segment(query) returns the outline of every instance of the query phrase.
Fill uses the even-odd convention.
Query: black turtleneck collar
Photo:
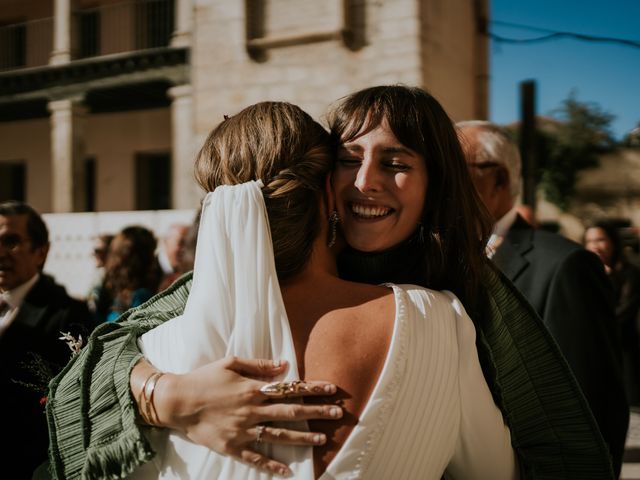
[[[392,283],[399,284],[414,284],[426,286],[426,270],[424,246],[413,238],[404,243],[385,251],[372,253],[363,252],[347,247],[338,257],[338,269],[340,277],[347,280],[372,284]]]

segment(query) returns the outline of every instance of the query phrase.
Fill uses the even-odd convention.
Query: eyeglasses
[[[503,165],[502,164],[495,162],[484,162],[480,163],[468,163],[467,166],[470,167],[476,168],[480,170],[487,170],[493,168],[500,167]]]
[[[7,234],[0,237],[0,246],[10,251],[15,251],[21,246],[25,244],[29,243],[29,239],[22,238],[19,234]]]

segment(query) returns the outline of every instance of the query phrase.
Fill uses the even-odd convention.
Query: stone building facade
[[[333,101],[353,91],[370,85],[400,83],[425,87],[438,97],[454,120],[488,117],[487,0],[126,0],[0,0],[0,178],[0,198],[21,197],[42,212],[65,212],[196,208],[201,194],[193,179],[193,157],[209,131],[227,115],[260,100],[285,100],[299,105],[319,120]]]

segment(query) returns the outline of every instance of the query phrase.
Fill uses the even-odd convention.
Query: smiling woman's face
[[[421,220],[428,186],[428,176],[424,157],[400,143],[391,130],[386,120],[374,129],[343,144],[339,150],[337,163],[332,179],[337,206],[345,239],[352,248],[366,252],[377,252],[386,250],[408,239],[417,228]]]
[[[602,262],[609,267],[613,266],[611,265],[613,254],[613,243],[607,234],[602,228],[596,227],[591,227],[586,230],[584,238],[585,249],[589,250],[599,256]]]

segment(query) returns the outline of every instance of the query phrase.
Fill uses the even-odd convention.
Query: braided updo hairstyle
[[[328,132],[297,106],[284,102],[261,102],[248,107],[235,115],[228,117],[210,133],[198,155],[195,167],[196,180],[207,191],[213,191],[218,185],[232,185],[260,179],[264,184],[263,193],[268,214],[274,249],[276,269],[280,280],[285,280],[298,273],[304,268],[311,254],[313,243],[320,230],[319,201],[324,190],[326,177],[332,166],[333,150]]]

